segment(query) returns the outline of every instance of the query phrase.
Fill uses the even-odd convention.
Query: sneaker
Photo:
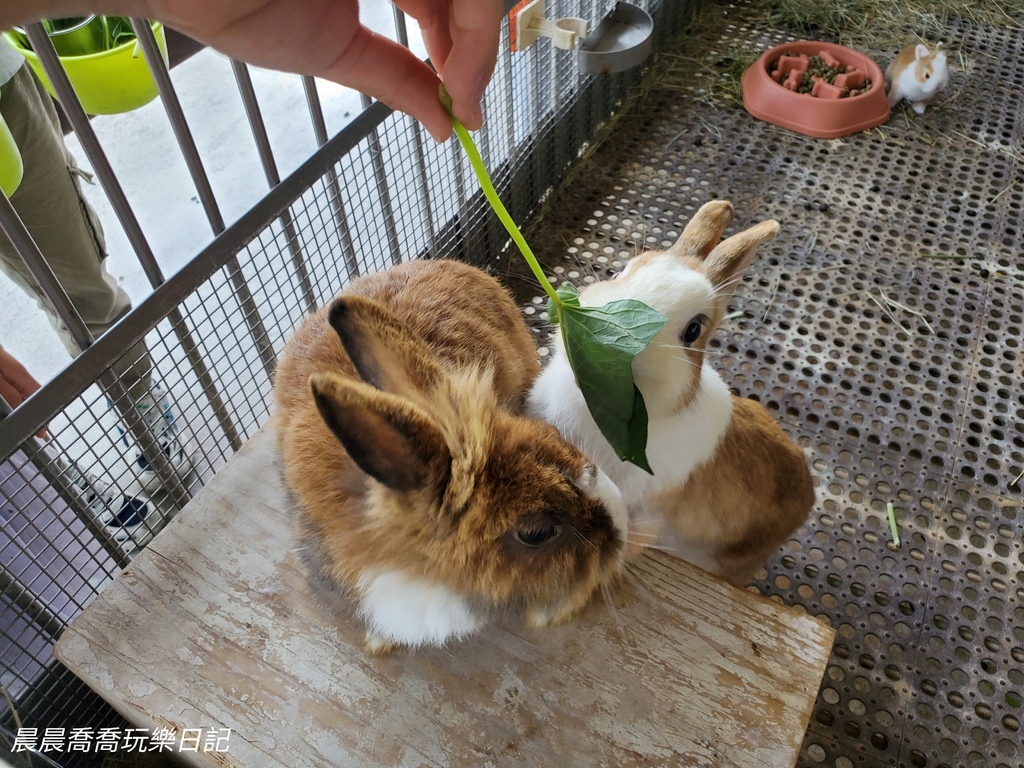
[[[176,423],[174,410],[171,405],[166,391],[155,385],[150,393],[137,402],[136,406],[149,428],[155,436],[158,444],[177,473],[182,478],[192,470],[191,457],[186,451],[179,434],[179,427]],[[143,489],[151,494],[160,491],[163,485],[159,477],[142,451],[136,445],[136,452],[133,462],[133,467]],[[124,441],[128,445],[128,436],[121,430]]]
[[[82,472],[73,464],[68,471],[72,486],[79,494],[83,502],[99,522],[105,526],[114,539],[120,542],[131,540],[138,544],[143,537],[148,537],[149,529],[145,522],[150,510],[150,504],[144,496],[137,496],[120,493],[103,483],[94,474]]]

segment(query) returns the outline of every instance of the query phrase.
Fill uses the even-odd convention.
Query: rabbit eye
[[[546,525],[534,526],[516,530],[514,534],[515,539],[520,543],[528,547],[537,547],[545,543],[558,537],[562,531],[562,526],[555,523],[551,523]]]
[[[698,340],[703,330],[704,323],[706,319],[702,316],[697,316],[691,320],[684,330],[680,337],[685,344],[692,344]]]
[[[926,80],[931,78],[931,74],[930,72],[926,72],[925,75],[924,74]]]

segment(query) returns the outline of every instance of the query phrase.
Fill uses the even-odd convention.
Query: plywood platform
[[[311,591],[294,534],[271,435],[265,431],[255,436],[128,568],[69,627],[55,649],[58,657],[139,727],[231,729],[228,752],[182,753],[197,765],[280,766],[508,766],[609,765],[791,766],[795,763],[833,641],[833,630],[810,616],[719,582],[681,561],[656,552],[642,557],[614,593],[614,607],[596,602],[578,622],[549,631],[497,625],[465,643],[379,659],[363,654],[361,626],[324,608],[324,596]]]

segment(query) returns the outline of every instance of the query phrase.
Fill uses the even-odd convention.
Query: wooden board
[[[228,752],[182,753],[195,765],[280,766],[597,766],[793,766],[833,641],[833,630],[810,616],[719,582],[686,563],[661,553],[645,554],[614,593],[614,608],[598,600],[577,622],[547,631],[498,625],[461,644],[380,658],[365,656],[359,622],[336,618],[311,589],[296,544],[271,433],[256,435],[152,543],[69,627],[55,648],[57,657],[139,727],[232,729]]]

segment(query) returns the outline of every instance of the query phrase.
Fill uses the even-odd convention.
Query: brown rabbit
[[[620,489],[630,511],[631,527],[640,535],[737,584],[744,584],[758,567],[806,518],[815,498],[804,454],[794,445],[764,408],[750,400],[733,397],[719,375],[703,363],[705,346],[724,315],[734,287],[752,259],[759,244],[774,237],[779,225],[771,219],[718,243],[734,212],[730,202],[716,201],[703,205],[669,251],[644,253],[630,261],[615,279],[590,285],[579,294],[583,306],[600,306],[618,299],[638,299],[667,316],[668,322],[633,362],[634,379],[644,398],[649,417],[647,455],[654,476],[620,460],[596,427],[575,381],[559,337],[554,338],[552,359],[530,392],[528,411],[554,425],[604,469]]]
[[[367,626],[367,650],[382,653],[398,645],[439,644],[471,634],[496,614],[522,614],[535,627],[568,619],[621,570],[626,534],[626,509],[610,480],[550,426],[518,414],[538,369],[536,349],[514,302],[500,283],[475,268],[451,261],[414,261],[356,280],[328,305],[309,317],[284,348],[275,377],[276,423],[286,485],[295,495],[306,540],[315,543],[329,576],[352,591]]]

